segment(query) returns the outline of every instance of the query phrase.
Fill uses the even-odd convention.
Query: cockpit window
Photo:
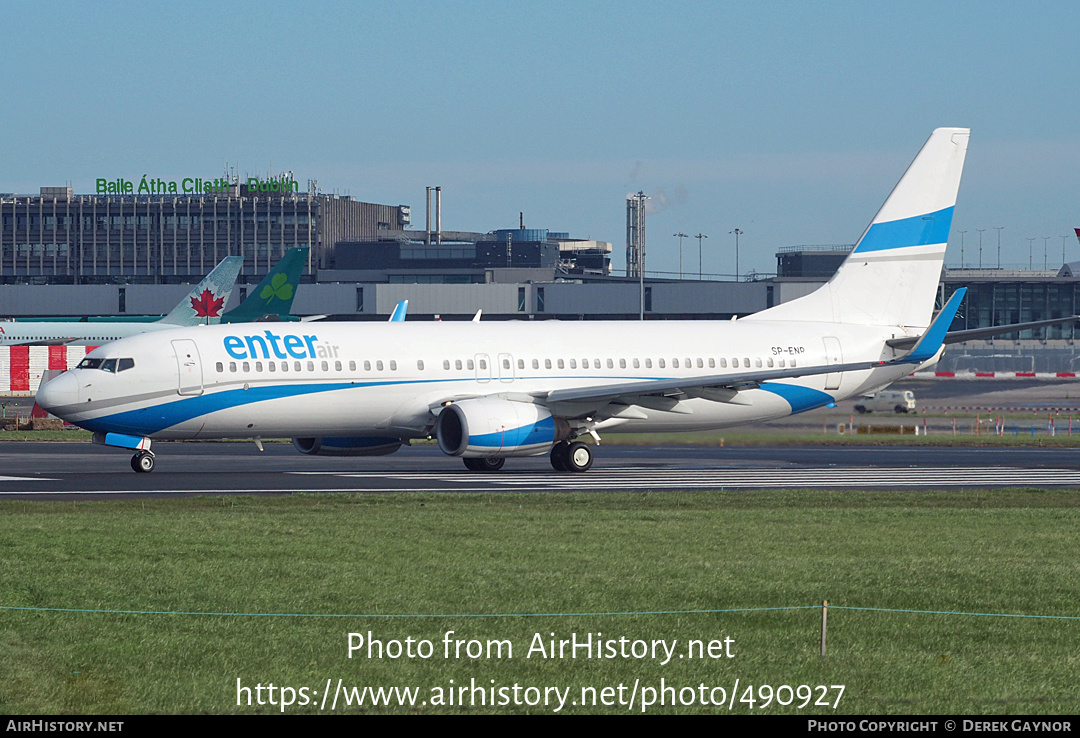
[[[118,359],[114,358],[107,359],[86,357],[78,364],[76,368],[83,369],[97,369],[112,373],[121,372],[130,369],[134,367],[134,360],[130,358],[122,358]]]

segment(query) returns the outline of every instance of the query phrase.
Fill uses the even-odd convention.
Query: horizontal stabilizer
[[[1044,320],[948,332],[942,342],[946,345],[972,340],[978,340],[995,336],[1044,327],[1073,323],[1080,320],[1080,316],[1074,316]],[[893,339],[886,342],[888,346],[902,350],[910,348],[917,343],[920,337],[908,337]]]

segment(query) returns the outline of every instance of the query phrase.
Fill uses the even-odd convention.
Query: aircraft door
[[[506,383],[513,382],[515,378],[514,361],[512,355],[505,353],[499,353],[498,358],[499,369],[498,369],[500,381]]]
[[[827,336],[823,338],[826,354],[826,361],[828,365],[837,365],[843,363],[841,346],[838,338]],[[825,390],[839,390],[842,376],[841,372],[826,374]]]
[[[178,395],[201,395],[203,391],[203,378],[199,354],[195,342],[189,339],[181,339],[171,341],[178,365]]]
[[[485,354],[476,354],[474,358],[475,360],[475,368],[477,381],[482,383],[491,381],[492,375],[489,355]]]

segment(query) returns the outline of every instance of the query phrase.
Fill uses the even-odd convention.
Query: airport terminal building
[[[61,315],[163,315],[226,254],[245,258],[239,286],[226,307],[235,307],[289,247],[310,246],[309,264],[294,304],[294,312],[357,320],[385,320],[400,300],[408,299],[410,320],[468,319],[481,309],[485,319],[633,320],[642,315],[647,319],[726,319],[751,313],[807,294],[829,278],[851,246],[787,247],[778,250],[776,275],[754,275],[738,281],[631,278],[612,273],[612,243],[574,238],[569,233],[531,228],[469,232],[442,230],[439,200],[432,221],[430,203],[424,230],[412,229],[410,206],[365,203],[348,196],[296,191],[295,183],[270,193],[234,181],[209,192],[190,194],[75,194],[70,187],[43,187],[38,195],[0,195],[0,317],[37,317]],[[1080,315],[1080,269],[1065,265],[1059,270],[946,269],[941,276],[940,305],[960,286],[969,290],[953,330]],[[1074,350],[1076,326],[1060,326],[951,347],[941,367],[951,372],[1080,371],[1080,357]]]

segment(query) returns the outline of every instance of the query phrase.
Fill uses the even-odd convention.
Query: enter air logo
[[[222,343],[226,351],[232,358],[240,360],[249,359],[297,359],[338,358],[338,346],[321,340],[315,335],[295,335],[291,334],[280,336],[267,329],[263,335],[233,336],[225,336]]]

